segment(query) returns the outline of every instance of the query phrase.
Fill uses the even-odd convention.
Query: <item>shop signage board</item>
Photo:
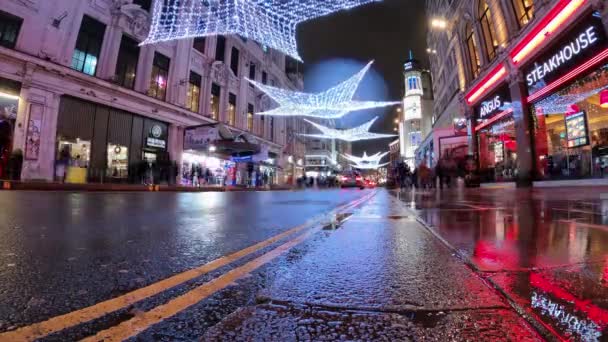
[[[594,15],[590,14],[549,47],[547,51],[530,63],[523,71],[530,96],[552,82],[558,79],[578,66],[589,60],[608,47],[608,40],[601,19]]]
[[[583,111],[577,113],[566,115],[565,119],[567,144],[568,148],[572,148],[589,145],[589,138],[586,113]]]
[[[184,150],[192,150],[205,151],[211,143],[219,139],[219,134],[218,127],[208,126],[203,126],[185,130],[184,137]]]
[[[477,119],[482,120],[487,120],[504,111],[506,106],[511,105],[511,98],[509,89],[506,84],[501,86],[497,91],[491,94],[482,100],[479,105],[475,107],[475,111]]]
[[[149,127],[146,137],[145,144],[146,142],[146,147],[156,148],[161,149],[166,149],[167,145],[167,126],[164,124],[156,123],[152,123]]]

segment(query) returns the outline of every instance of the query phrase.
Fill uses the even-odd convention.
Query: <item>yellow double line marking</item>
[[[77,325],[88,322],[124,308],[165,291],[176,286],[230,264],[287,237],[318,224],[318,220],[300,225],[264,241],[224,257],[212,261],[204,265],[112,299],[101,302],[97,304],[8,332],[0,333],[0,341],[32,341]],[[236,280],[245,276],[254,270],[274,259],[300,243],[316,232],[319,228],[310,230],[261,256],[164,304],[86,339],[88,341],[120,341],[138,334],[151,326],[164,320],[197,303],[216,292],[228,286]],[[359,205],[373,196],[374,192],[333,210],[335,212]]]

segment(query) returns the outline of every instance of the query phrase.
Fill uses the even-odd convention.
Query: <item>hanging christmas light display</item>
[[[321,139],[330,139],[341,140],[349,142],[395,137],[397,135],[389,134],[370,133],[369,130],[378,118],[378,116],[370,121],[360,126],[351,129],[341,130],[326,127],[308,120],[303,120],[309,123],[323,133],[321,134],[300,134],[304,136]]]
[[[354,111],[384,107],[400,104],[399,102],[354,101],[353,98],[358,87],[365,75],[371,67],[372,61],[359,72],[344,82],[326,91],[316,94],[303,93],[269,86],[251,80],[247,80],[279,104],[278,108],[265,112],[257,113],[257,115],[286,116],[303,116],[327,119],[337,119],[342,117],[348,113]]]
[[[380,153],[380,152],[369,157],[365,151],[362,157],[357,157],[352,155],[346,154],[341,155],[346,159],[354,163],[350,166],[357,169],[364,169],[368,170],[377,169],[384,166],[388,165],[390,163],[380,164],[380,161],[390,152]]]
[[[221,35],[236,35],[256,41],[261,44],[280,51],[301,61],[297,50],[296,33],[296,28],[299,23],[331,14],[343,10],[349,9],[381,0],[155,0],[150,30],[148,37],[142,44],[146,44],[191,37]]]

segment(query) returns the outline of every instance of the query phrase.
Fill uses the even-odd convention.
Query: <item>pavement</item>
[[[601,189],[579,189],[538,190],[496,189],[391,192],[384,189],[221,193],[120,193],[0,192],[0,341],[121,341],[313,341],[330,340],[371,341],[479,341],[606,340],[608,256],[608,206]]]

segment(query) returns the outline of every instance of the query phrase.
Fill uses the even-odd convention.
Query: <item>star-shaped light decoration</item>
[[[257,115],[284,116],[303,116],[327,119],[338,119],[353,111],[384,107],[400,104],[399,102],[354,101],[353,98],[358,87],[365,75],[371,67],[373,60],[359,72],[347,80],[340,84],[323,92],[315,94],[302,93],[269,86],[250,80],[252,84],[270,97],[274,101],[279,104],[278,108],[265,112],[257,113]]]
[[[299,23],[363,5],[383,0],[155,0],[149,36],[142,44],[146,44],[191,37],[221,35],[237,35],[257,42],[280,51],[301,61],[297,48],[296,35],[296,28]]]
[[[362,157],[358,157],[347,154],[341,155],[346,159],[354,163],[350,166],[357,169],[371,170],[380,168],[389,164],[390,163],[380,164],[380,161],[390,152],[380,153],[370,156],[369,157],[365,151]]]
[[[389,134],[370,133],[369,130],[378,118],[377,116],[374,119],[360,126],[351,129],[341,130],[330,128],[305,119],[304,120],[312,125],[319,130],[323,134],[300,134],[304,136],[321,139],[332,139],[341,140],[349,142],[395,137],[395,135]]]

